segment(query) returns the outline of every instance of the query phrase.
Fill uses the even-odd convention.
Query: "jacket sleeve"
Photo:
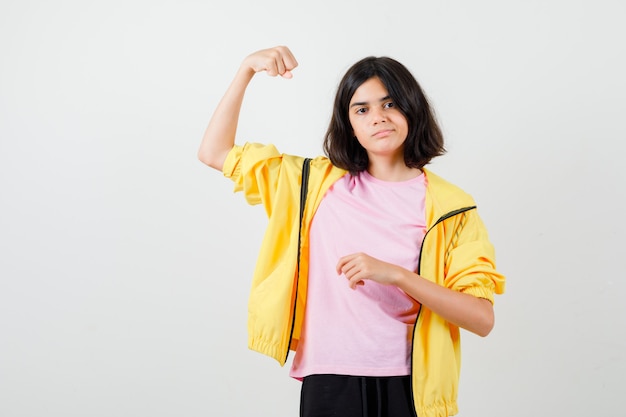
[[[265,145],[254,143],[247,143],[242,146],[235,145],[229,153],[223,167],[223,174],[234,182],[234,192],[243,191],[246,200],[250,205],[263,204],[269,217],[273,204],[277,183],[281,173],[283,157],[273,145]]]
[[[476,208],[465,213],[455,221],[452,238],[446,249],[445,287],[494,302],[494,294],[502,294],[505,289],[505,277],[496,270],[495,257],[495,250],[488,237],[487,231],[476,210]]]

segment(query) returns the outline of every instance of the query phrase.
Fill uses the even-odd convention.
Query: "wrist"
[[[252,67],[248,66],[243,63],[239,68],[237,73],[236,78],[243,80],[247,83],[248,82],[253,78],[256,73],[256,72]]]
[[[403,290],[407,287],[407,284],[414,274],[411,272],[401,267],[396,267],[392,276],[392,281],[394,285]]]

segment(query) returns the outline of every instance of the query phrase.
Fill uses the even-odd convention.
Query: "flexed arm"
[[[298,64],[290,50],[284,46],[273,47],[255,52],[245,58],[239,68],[232,82],[216,108],[205,132],[198,153],[198,158],[208,166],[221,171],[227,155],[234,145],[240,111],[246,89],[250,81],[256,73],[265,71],[270,76],[281,76],[285,78],[292,78],[292,71]]]

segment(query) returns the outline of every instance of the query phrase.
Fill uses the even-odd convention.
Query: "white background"
[[[460,416],[562,416],[621,415],[625,381],[626,322],[624,256],[624,196],[626,9],[624,1],[308,1],[2,1],[0,20],[0,417],[81,416],[297,416],[299,387],[276,362],[246,348],[246,307],[250,278],[265,223],[262,207],[249,207],[221,174],[202,165],[195,155],[208,119],[242,59],[255,50],[279,44],[289,45],[301,64],[291,81],[260,76],[253,80],[244,103],[238,141],[273,142],[284,152],[310,156],[319,154],[338,80],[352,63],[367,55],[391,55],[410,68],[432,100],[447,139],[449,153],[433,162],[430,168],[474,195],[497,250],[499,268],[508,276],[507,293],[496,300],[497,327],[485,340],[464,331],[464,362],[460,391]]]

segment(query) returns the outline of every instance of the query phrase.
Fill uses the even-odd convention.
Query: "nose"
[[[383,108],[373,108],[371,112],[372,118],[372,122],[375,124],[386,122],[387,118]]]

